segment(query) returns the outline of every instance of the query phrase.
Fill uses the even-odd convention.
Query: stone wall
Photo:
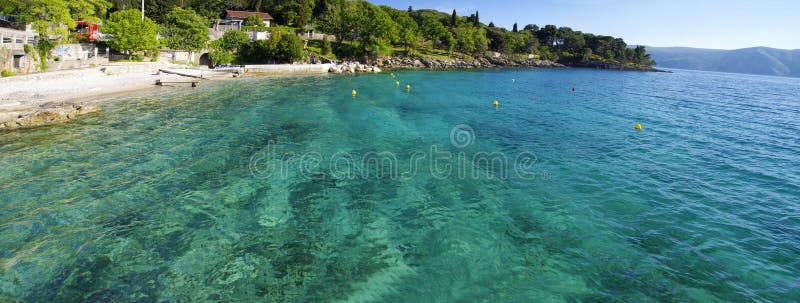
[[[38,54],[36,51],[32,51],[28,54],[7,48],[0,48],[0,70],[12,71],[18,74],[23,74],[37,72],[40,68],[40,63]]]
[[[0,48],[0,71],[5,70],[9,70],[7,71],[13,70],[13,52],[11,49],[5,48]]]

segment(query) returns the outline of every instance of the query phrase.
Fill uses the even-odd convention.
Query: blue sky
[[[482,23],[492,21],[498,26],[510,28],[515,21],[521,28],[530,23],[539,25],[550,24],[569,27],[586,32],[623,37],[627,43],[633,45],[638,44],[656,46],[680,46],[723,49],[731,49],[758,46],[764,46],[787,49],[800,49],[800,0],[597,0],[476,0],[456,1],[452,0],[436,1],[406,0],[368,0],[373,3],[384,4],[401,9],[407,9],[410,4],[416,9],[429,8],[450,12],[455,8],[459,15],[469,15],[478,9]]]

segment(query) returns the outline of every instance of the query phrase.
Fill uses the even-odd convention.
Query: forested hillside
[[[739,73],[782,76],[800,77],[800,50],[786,50],[762,47],[728,50],[703,49],[679,47],[656,47],[648,49],[661,67]]]
[[[337,41],[331,48],[332,55],[340,57],[413,56],[485,56],[489,50],[511,56],[536,55],[540,58],[567,64],[582,64],[595,62],[625,65],[650,66],[654,63],[643,47],[629,48],[622,38],[592,34],[554,25],[537,26],[534,20],[522,20],[532,23],[518,28],[516,23],[512,29],[495,27],[492,22],[485,23],[478,12],[442,12],[424,9],[399,10],[386,6],[379,6],[360,0],[145,0],[145,15],[162,29],[174,26],[175,7],[200,16],[210,24],[211,20],[219,18],[225,9],[258,11],[271,13],[282,32],[300,32],[311,30],[335,35]],[[51,37],[62,37],[64,33],[57,25],[74,26],[74,20],[106,20],[114,13],[128,9],[140,9],[141,1],[133,0],[1,0],[0,13],[20,16],[36,23],[36,29]],[[316,43],[323,57],[328,42]],[[225,52],[242,53],[243,47],[235,47]],[[256,47],[251,47],[250,52],[257,52]]]

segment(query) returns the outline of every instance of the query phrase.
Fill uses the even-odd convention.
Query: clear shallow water
[[[796,301],[800,296],[800,85],[799,79],[682,71],[673,75],[579,70],[498,70],[475,72],[397,72],[395,80],[386,75],[258,78],[214,83],[192,90],[163,90],[112,101],[102,114],[62,126],[0,134],[0,301],[59,302],[269,301],[274,302],[635,302]],[[493,166],[469,160],[482,152],[506,155],[507,165]],[[393,85],[396,80],[413,85],[410,94]],[[398,162],[363,162],[362,158],[391,159],[392,154]],[[643,123],[644,131],[633,131],[634,123]],[[430,158],[441,160],[431,172]]]

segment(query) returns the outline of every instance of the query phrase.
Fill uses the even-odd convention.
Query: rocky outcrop
[[[84,115],[95,113],[101,110],[99,106],[86,104],[64,103],[51,103],[42,105],[39,109],[31,112],[18,114],[15,118],[4,121],[0,121],[0,131],[27,128],[65,123]]]
[[[401,69],[405,68],[412,69],[473,69],[503,67],[532,67],[555,68],[562,68],[566,66],[554,62],[532,59],[519,60],[500,57],[493,57],[469,59],[461,59],[457,58],[449,59],[384,57],[379,58],[370,64],[366,62],[346,62],[338,64],[334,64],[329,70],[329,72],[338,74],[347,73],[380,73],[382,68]]]
[[[344,62],[344,63],[332,65],[329,69],[330,73],[340,74],[345,73],[380,73],[382,70],[378,67],[367,64],[363,64],[359,62]]]
[[[572,67],[589,68],[602,69],[613,70],[632,71],[655,72],[660,72],[671,73],[671,72],[658,69],[651,66],[627,65],[610,63],[598,62],[589,62],[587,63],[578,63],[569,65]]]
[[[330,73],[356,73],[360,72],[373,73],[380,72],[381,68],[398,69],[474,69],[497,68],[513,67],[528,68],[566,68],[570,67],[591,68],[614,70],[645,71],[646,72],[665,72],[649,66],[637,66],[596,62],[576,64],[562,64],[546,60],[540,60],[537,58],[512,58],[502,55],[494,55],[490,56],[464,59],[460,58],[450,58],[446,59],[426,58],[388,57],[382,57],[377,59],[372,62],[365,61],[359,62],[347,62],[339,64],[334,64],[329,70]]]

